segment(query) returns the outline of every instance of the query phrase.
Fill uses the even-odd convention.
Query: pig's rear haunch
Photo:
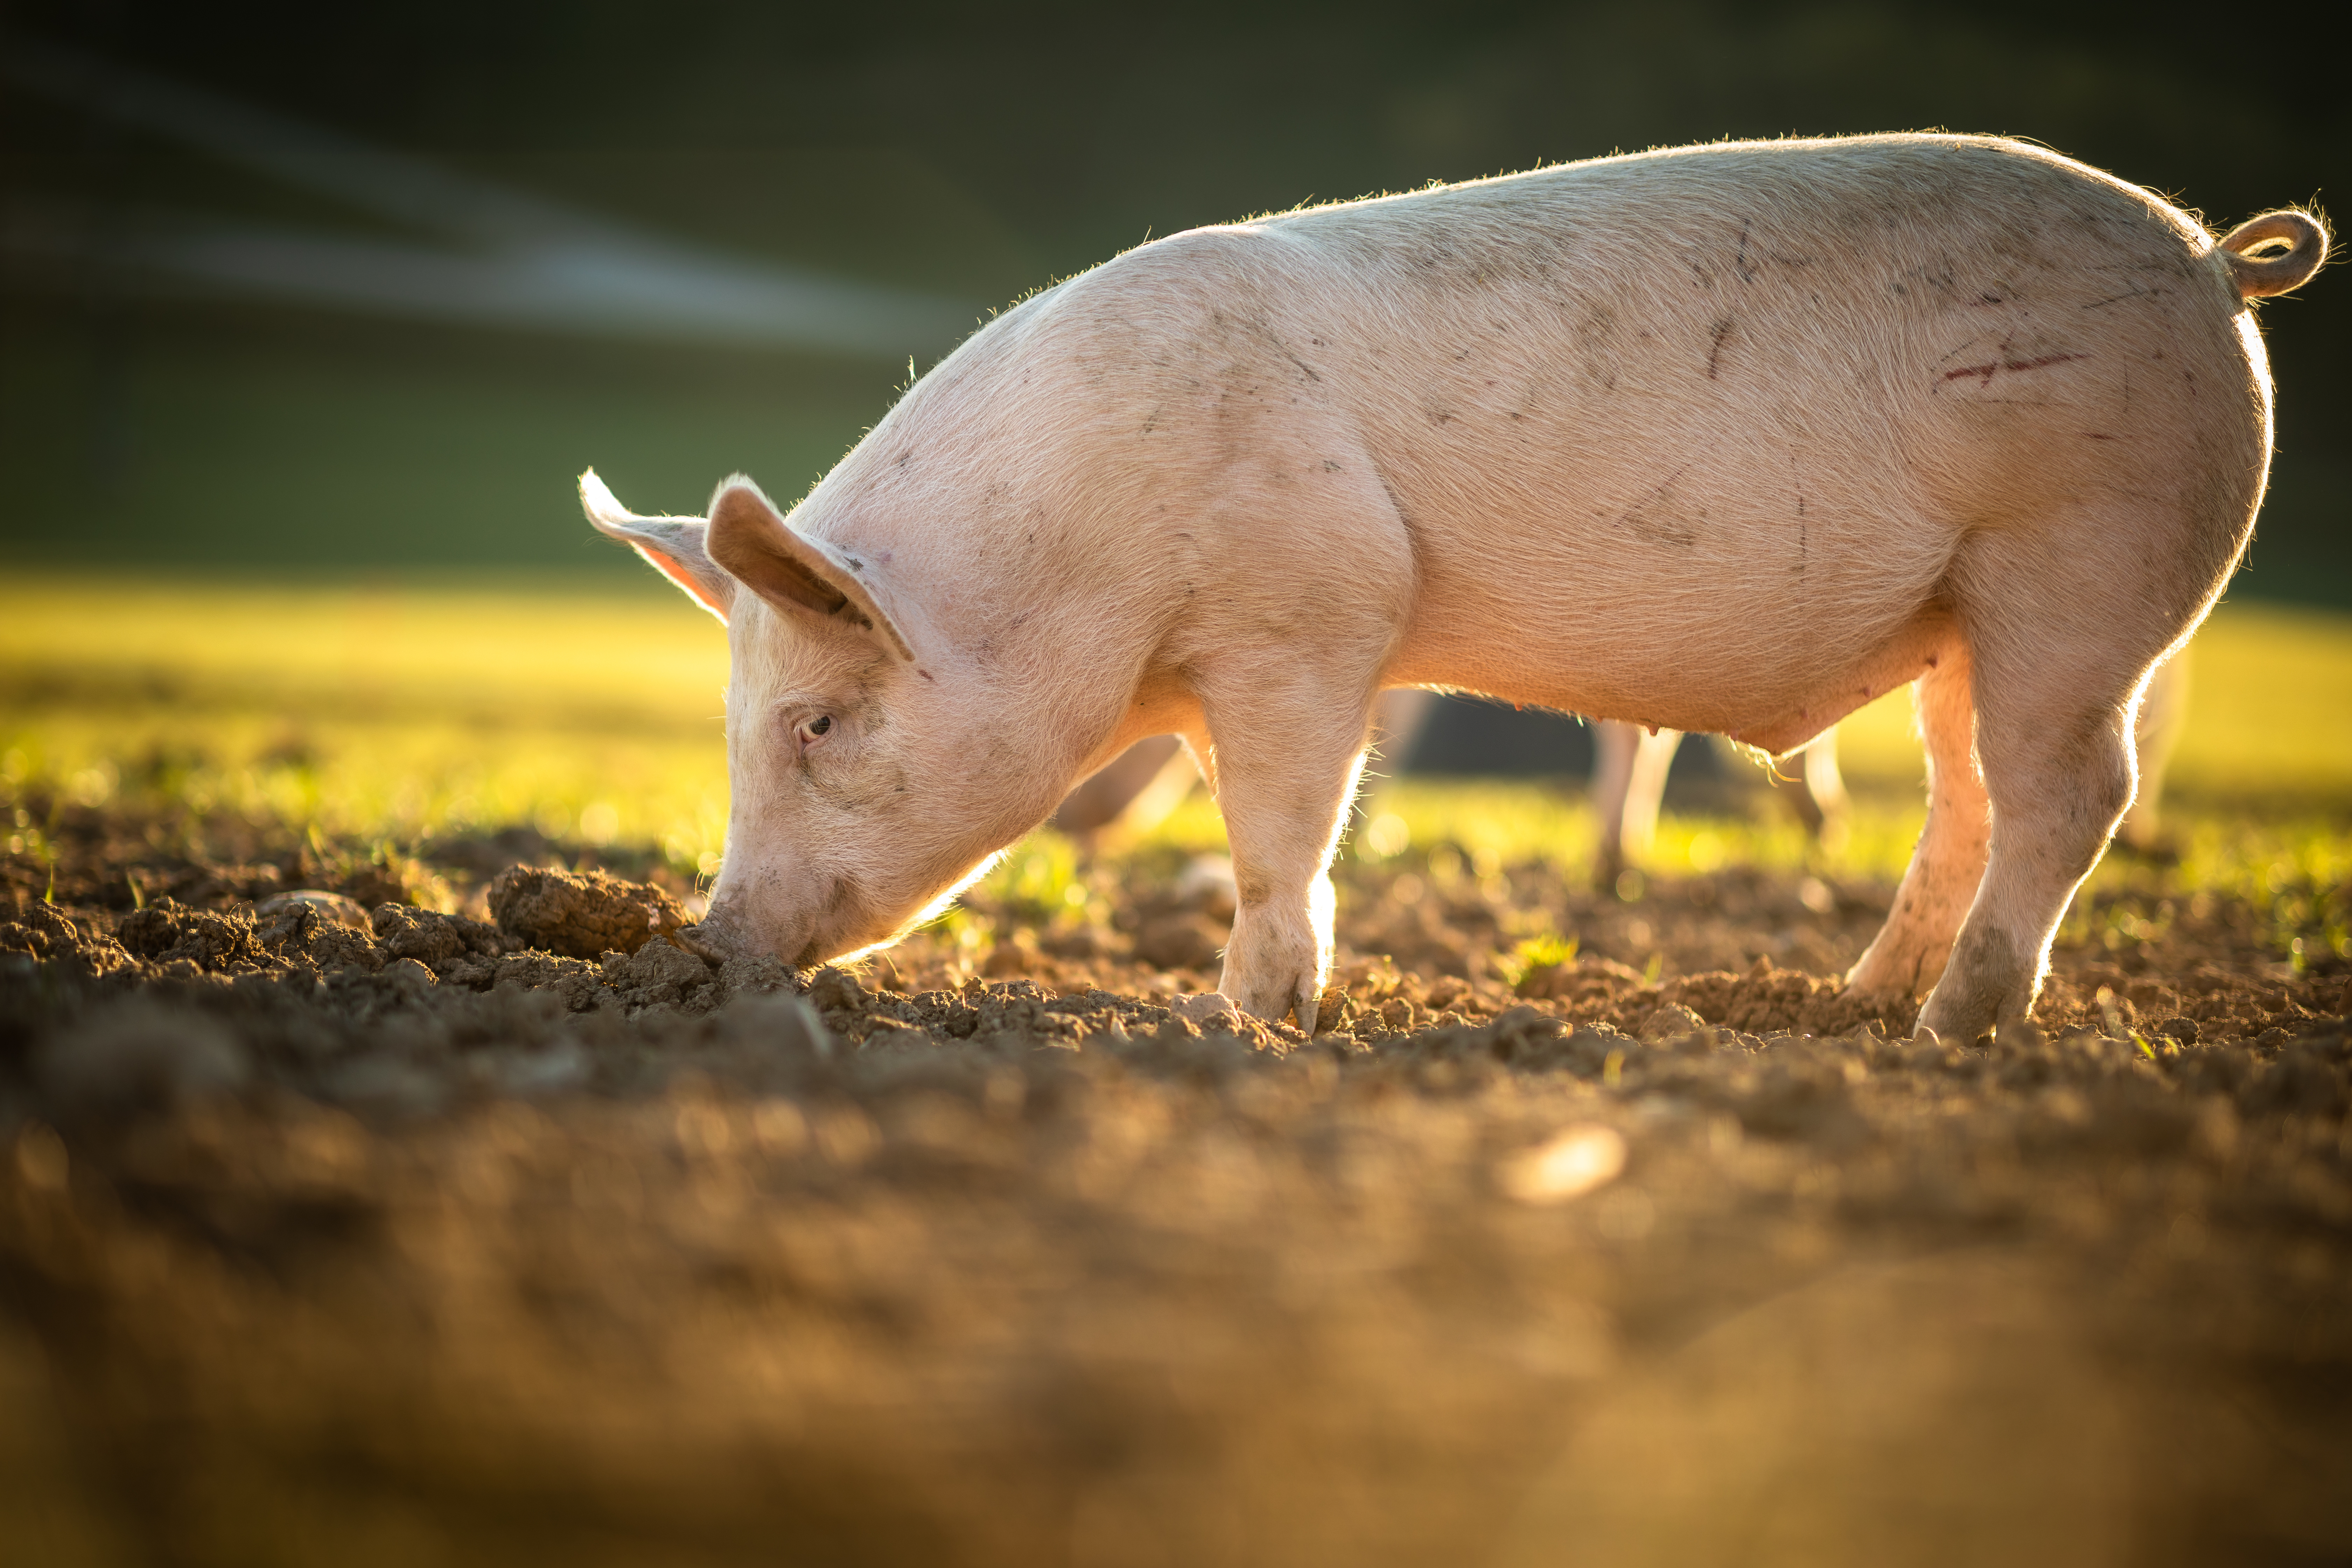
[[[2148,672],[2206,615],[2247,542],[2270,457],[2272,384],[2248,299],[2295,288],[2326,259],[2326,233],[2304,213],[2270,213],[2221,240],[2156,196],[2037,148],[1977,137],[1895,136],[1709,146],[1612,159],[1178,235],[1140,247],[1008,310],[929,374],[787,518],[742,479],[721,486],[707,520],[631,518],[590,475],[582,491],[597,527],[629,542],[730,625],[731,822],[704,940],[807,964],[893,941],[1048,814],[1071,784],[1144,735],[1186,735],[1226,816],[1240,899],[1220,989],[1249,1012],[1311,1026],[1332,942],[1328,862],[1362,763],[1370,704],[1383,687],[1434,687],[1792,749],[1892,686],[1912,681],[1930,764],[1930,814],[1891,917],[1847,983],[1877,1000],[1930,988],[1921,1026],[1969,1040],[2029,1016],[2057,921],[2134,795],[2132,718]]]

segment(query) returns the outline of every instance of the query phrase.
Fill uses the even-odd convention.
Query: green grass
[[[2221,605],[2190,644],[2190,710],[2167,786],[2181,795],[2280,805],[2297,804],[2352,811],[2352,615],[2257,603]],[[1897,690],[1848,719],[1841,729],[1842,757],[1849,775],[1869,781],[1913,781],[1921,777],[1919,747],[1911,731],[1907,693]]]
[[[727,798],[721,716],[728,660],[722,628],[650,575],[639,590],[594,584],[305,586],[203,582],[153,583],[19,573],[0,584],[0,784],[51,780],[91,805],[134,787],[163,788],[198,807],[277,816],[338,833],[402,841],[523,822],[558,837],[653,845],[682,873],[710,872],[722,846]],[[2222,892],[2342,883],[2352,867],[2352,616],[2226,605],[2199,636],[2190,712],[2173,771],[2181,878]],[[1665,816],[1648,865],[1654,875],[1693,874],[1739,862],[1856,878],[1898,876],[1921,819],[1919,752],[1900,692],[1848,721],[1843,745],[1858,806],[1846,840],[1825,849],[1770,810],[1748,818]],[[1352,830],[1350,854],[1458,855],[1475,871],[1537,859],[1580,872],[1596,837],[1592,816],[1579,792],[1551,785],[1406,779],[1386,784],[1369,811],[1399,819],[1376,836]],[[1085,897],[1068,847],[1042,833],[992,874],[991,893],[1023,908]],[[1167,855],[1221,851],[1223,824],[1198,793],[1141,847]],[[2111,859],[2103,880],[2136,874]]]
[[[110,584],[85,578],[14,578],[0,595],[0,774],[56,779],[90,805],[108,800],[127,778],[169,775],[171,789],[200,806],[274,814],[337,832],[407,839],[526,821],[554,837],[655,843],[683,871],[715,868],[726,817],[723,702],[728,658],[722,628],[679,595],[656,583],[642,592]]]

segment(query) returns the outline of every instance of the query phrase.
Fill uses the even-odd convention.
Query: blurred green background
[[[1932,9],[1858,5],[1093,5],[822,7],[712,0],[298,5],[31,2],[0,16],[0,565],[306,576],[636,581],[648,574],[580,522],[571,479],[592,463],[639,510],[698,510],[719,477],[743,468],[778,495],[798,495],[886,409],[896,390],[990,309],[1157,234],[1263,210],[1693,139],[1939,126],[2029,136],[2173,195],[2219,222],[2326,193],[2352,149],[2352,104],[2290,26],[2242,27],[2206,5]],[[389,199],[373,148],[517,205],[559,203],[564,232],[619,234],[757,278],[836,279],[875,290],[876,321],[851,342],[598,321],[594,294],[562,321],[443,307],[429,287],[397,308],[255,282],[270,236],[395,263],[502,256],[501,207],[465,232]],[[2274,489],[2238,595],[2352,605],[2340,365],[2352,352],[2352,285],[2330,276],[2263,310],[2281,392]],[[320,153],[304,172],[253,153],[274,134]]]

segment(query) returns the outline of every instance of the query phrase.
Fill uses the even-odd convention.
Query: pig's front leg
[[[1338,691],[1328,687],[1255,695],[1230,704],[1205,703],[1214,762],[1209,772],[1226,826],[1234,866],[1238,909],[1218,989],[1239,1008],[1276,1022],[1295,1012],[1300,1028],[1313,1034],[1318,997],[1331,957],[1334,897],[1328,868],[1364,761],[1372,692],[1349,681]]]

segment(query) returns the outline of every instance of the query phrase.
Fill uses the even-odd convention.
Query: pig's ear
[[[856,625],[873,633],[894,655],[911,663],[913,655],[906,638],[858,574],[860,563],[794,531],[751,480],[738,475],[725,482],[712,499],[707,545],[712,560],[781,611]]]
[[[736,588],[734,581],[710,559],[706,549],[707,522],[698,518],[641,517],[627,512],[592,468],[580,475],[579,487],[583,510],[597,531],[630,544],[644,558],[725,624]]]

